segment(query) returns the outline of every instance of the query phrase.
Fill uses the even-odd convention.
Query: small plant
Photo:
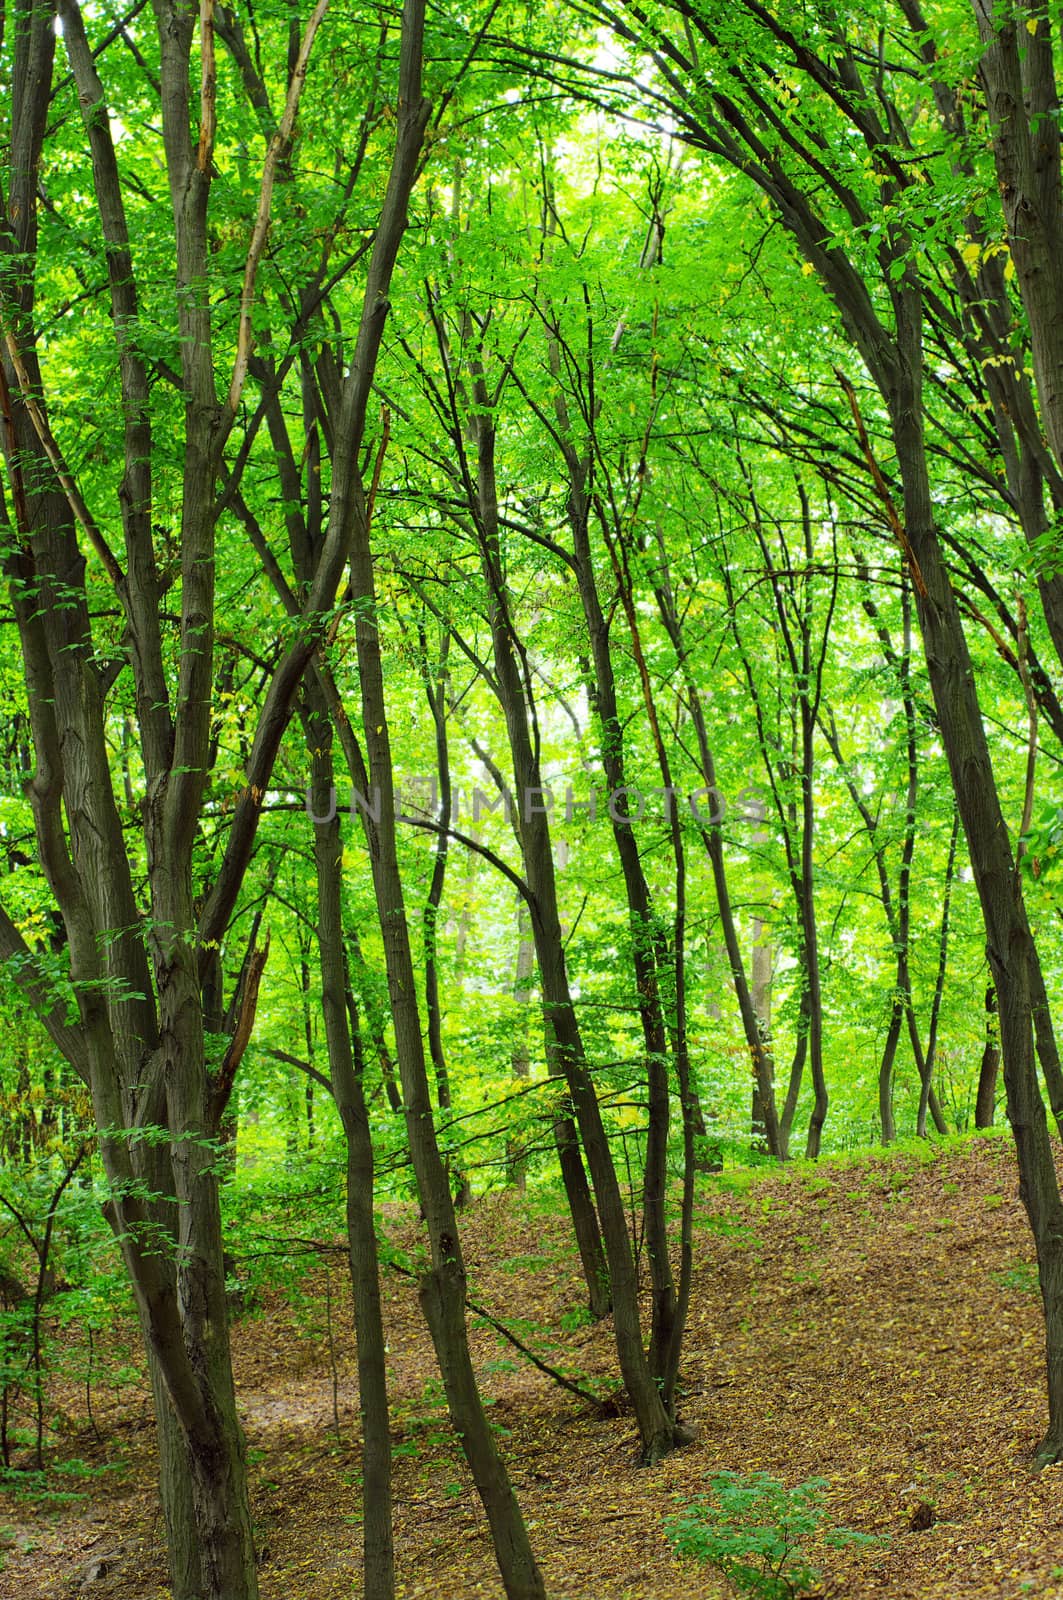
[[[1039,1286],[1038,1269],[1036,1263],[1019,1263],[1011,1268],[992,1273],[992,1276],[1001,1288],[1010,1289],[1032,1294],[1038,1292]]]
[[[701,1224],[703,1230],[731,1240],[738,1246],[744,1246],[760,1242],[757,1233],[744,1219],[741,1213],[723,1211],[705,1217]]]
[[[811,1537],[831,1547],[876,1543],[872,1537],[843,1528],[824,1529],[826,1479],[812,1478],[791,1489],[765,1473],[720,1472],[710,1480],[715,1502],[693,1500],[665,1522],[665,1532],[678,1555],[709,1565],[726,1579],[736,1594],[755,1600],[798,1600],[809,1593],[819,1576],[802,1547]]]

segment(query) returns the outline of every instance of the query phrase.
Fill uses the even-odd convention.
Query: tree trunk
[[[786,1141],[780,1125],[775,1093],[774,1066],[769,1039],[762,1035],[750,989],[732,904],[722,837],[723,812],[702,698],[692,667],[666,570],[662,570],[662,576],[655,586],[655,595],[661,617],[678,659],[698,743],[700,771],[710,799],[709,818],[699,829],[709,860],[731,978],[747,1047],[768,1150],[777,1159],[785,1159]]]
[[[449,634],[443,633],[438,674],[434,684],[427,653],[427,642],[423,629],[419,629],[421,672],[434,729],[439,788],[436,836],[431,880],[422,918],[425,976],[425,998],[429,1052],[435,1075],[438,1105],[441,1111],[450,1111],[452,1107],[451,1085],[443,1040],[438,951],[439,920],[449,854],[449,828],[452,822],[452,786],[447,728],[446,663]],[[456,1187],[457,1204],[462,1207],[471,1200],[471,1189],[466,1175],[452,1172],[452,1185]]]
[[[644,1461],[657,1461],[679,1441],[666,1411],[644,1349],[639,1308],[637,1267],[620,1187],[595,1088],[586,1059],[567,974],[547,813],[530,798],[541,793],[541,774],[527,725],[526,687],[518,668],[500,552],[494,458],[495,436],[482,377],[474,391],[478,409],[470,424],[476,448],[477,500],[475,511],[481,544],[481,560],[488,588],[493,650],[514,769],[515,788],[521,799],[521,830],[526,876],[531,895],[532,926],[543,989],[544,1008],[555,1042],[555,1059],[566,1079],[593,1186],[608,1269],[617,1352],[622,1377],[636,1417]]]
[[[373,880],[384,948],[410,1152],[429,1236],[431,1265],[421,1278],[421,1294],[454,1423],[485,1510],[508,1600],[544,1600],[545,1591],[520,1511],[477,1389],[470,1361],[465,1313],[466,1281],[453,1202],[435,1131],[396,844],[394,784],[377,619],[374,570],[365,505],[357,504],[352,518],[350,568],[352,597],[357,608],[356,636],[362,712],[368,755],[368,774],[377,802],[377,815],[365,818]]]
[[[975,1128],[982,1129],[992,1127],[994,1122],[997,1083],[1000,1061],[1000,1048],[997,1021],[996,997],[993,984],[988,984],[985,995],[985,1040],[979,1073],[975,1112]]]
[[[905,993],[908,997],[909,1030],[913,1053],[920,1079],[921,1088],[917,1119],[917,1137],[927,1138],[927,1113],[929,1108],[938,1132],[945,1135],[948,1129],[933,1086],[933,1074],[936,1061],[938,1029],[947,968],[951,901],[960,818],[958,813],[953,820],[943,891],[939,941],[938,963],[931,1009],[925,1056],[919,1038],[911,998],[911,985],[906,962],[904,968]]]
[[[491,1528],[497,1558],[508,1600],[544,1600],[545,1589],[528,1542],[521,1512],[507,1473],[498,1455],[490,1428],[486,1421],[469,1352],[464,1309],[466,1282],[461,1262],[450,1257],[421,1275],[418,1288],[419,1300],[440,1359],[445,1392],[454,1429],[459,1438]]]
[[[365,1600],[393,1600],[395,1583],[392,1520],[392,1465],[386,1370],[386,1349],[380,1300],[379,1267],[374,1218],[374,1163],[370,1126],[363,1092],[358,1037],[352,1030],[348,1010],[349,985],[342,920],[342,841],[338,816],[314,826],[322,1010],[333,1092],[346,1140],[346,1209],[349,1261],[354,1304],[362,1442],[363,1580]],[[319,688],[311,681],[304,690],[309,709],[305,721],[317,817],[334,784],[331,723]]]
[[[489,593],[491,635],[498,694],[505,719],[520,818],[519,835],[527,882],[531,891],[532,932],[543,989],[543,1012],[547,1027],[547,1058],[549,1075],[567,1078],[568,1091],[553,1129],[562,1178],[588,1292],[591,1315],[597,1319],[607,1314],[615,1295],[596,1186],[597,1210],[586,1178],[573,1116],[572,1083],[561,1033],[579,1039],[564,956],[549,824],[542,802],[541,773],[529,725],[529,704],[519,662],[516,638],[510,625],[498,544],[497,493],[494,470],[494,431],[486,413],[469,420],[476,451],[474,515],[481,544],[481,563]],[[485,390],[482,378],[474,391],[482,401]]]
[[[623,735],[607,621],[599,597],[589,534],[590,498],[587,488],[590,463],[568,450],[568,518],[573,537],[576,577],[591,646],[594,675],[589,689],[600,728],[601,757],[612,833],[625,887],[635,993],[642,1032],[647,1095],[647,1121],[642,1216],[652,1287],[650,1366],[656,1373],[664,1351],[671,1346],[676,1310],[676,1291],[671,1265],[667,1233],[666,1190],[670,1106],[667,1033],[660,995],[660,966],[665,964],[666,954],[632,821],[628,817]],[[613,558],[637,658],[641,656],[632,596],[618,559]],[[653,723],[655,714],[651,697],[646,709]]]
[[[516,1024],[515,1037],[510,1059],[512,1076],[521,1083],[530,1077],[530,1058],[528,1042],[528,1012],[531,982],[535,968],[534,946],[530,934],[530,926],[523,902],[518,902],[518,945],[513,987],[513,997],[519,1008],[519,1019]],[[507,1141],[507,1180],[523,1194],[526,1186],[526,1159],[519,1141]]]
[[[881,1143],[889,1145],[896,1138],[896,1127],[892,1102],[893,1080],[893,1069],[897,1048],[905,1017],[904,999],[897,992],[892,1002],[889,1026],[880,1061],[878,1076],[878,1094]]]
[[[1031,975],[1031,997],[1037,1052],[1050,1106],[1059,1133],[1063,1138],[1063,1072],[1041,965],[1038,953],[1035,946]]]
[[[801,694],[802,748],[801,786],[802,806],[799,911],[802,933],[801,942],[804,964],[804,978],[808,993],[809,1059],[814,1098],[806,1143],[806,1159],[815,1160],[820,1154],[822,1131],[829,1108],[823,1057],[823,1005],[815,895],[814,833],[815,825],[813,793],[815,712],[809,703],[807,687]],[[809,668],[806,633],[806,675]]]
[[[752,958],[751,962],[752,1002],[760,1034],[766,1051],[770,1048],[771,1031],[772,955],[770,936],[762,919],[755,915],[752,924]],[[751,1104],[751,1130],[755,1147],[764,1148],[766,1131],[766,1112],[760,1084],[755,1076]]]
[[[1001,1048],[1009,1120],[1013,1130],[1020,1174],[1020,1192],[1035,1240],[1045,1317],[1049,1426],[1037,1456],[1042,1463],[1063,1457],[1063,1214],[1044,1105],[1037,1082],[1030,978],[1036,955],[1027,920],[1021,885],[1000,803],[961,620],[937,542],[921,424],[919,318],[910,291],[902,308],[902,341],[891,383],[884,383],[904,490],[905,529],[921,579],[915,586],[929,677],[986,927],[987,950],[999,1007]]]
[[[186,1443],[174,1412],[160,1371],[149,1344],[147,1348],[149,1371],[158,1438],[160,1500],[166,1529],[168,1572],[172,1600],[202,1600],[205,1591],[200,1554],[200,1541],[194,1513]]]

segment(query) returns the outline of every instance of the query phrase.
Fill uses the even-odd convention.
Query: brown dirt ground
[[[1038,1298],[1013,1270],[1032,1258],[1010,1147],[1002,1138],[948,1146],[932,1161],[910,1154],[761,1175],[736,1189],[706,1178],[699,1189],[695,1282],[683,1374],[683,1411],[698,1439],[650,1471],[637,1468],[632,1420],[594,1415],[524,1364],[487,1329],[475,1329],[474,1350],[552,1600],[711,1600],[725,1591],[710,1572],[672,1560],[661,1518],[721,1468],[767,1471],[789,1483],[826,1476],[833,1522],[890,1538],[880,1549],[817,1553],[831,1600],[1011,1600],[1022,1595],[1063,1599],[1063,1477],[1059,1468],[1033,1474],[1029,1457],[1045,1424]],[[347,1600],[358,1594],[357,1410],[352,1328],[338,1267],[331,1274],[340,1442],[333,1432],[333,1379],[326,1338],[299,1333],[298,1316],[278,1293],[267,1297],[263,1316],[241,1319],[233,1333],[239,1397],[249,1442],[263,1600]],[[100,1417],[103,1444],[72,1430],[58,1453],[95,1463],[124,1458],[125,1469],[90,1482],[88,1499],[49,1513],[0,1495],[1,1600],[59,1600],[81,1592],[98,1600],[160,1600],[167,1594],[152,1462],[153,1429],[146,1394],[132,1390]],[[411,1283],[390,1275],[385,1284],[396,1444],[396,1537],[400,1595],[456,1600],[502,1595],[482,1512],[431,1388],[435,1368]],[[463,1234],[475,1297],[502,1317],[527,1317],[555,1331],[580,1294],[564,1223],[508,1195],[478,1201]],[[561,1334],[552,1356],[586,1379],[610,1384],[615,1369],[607,1325]],[[403,1212],[387,1222],[397,1244],[412,1242],[417,1225]],[[928,1530],[908,1531],[909,1516],[921,1501],[935,1508]],[[104,1575],[83,1586],[86,1569],[104,1557]]]

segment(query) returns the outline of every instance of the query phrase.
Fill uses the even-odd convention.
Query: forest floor
[[[1032,1472],[1031,1455],[1045,1424],[1042,1337],[1032,1251],[1008,1140],[981,1139],[771,1172],[732,1171],[699,1179],[693,1300],[683,1368],[682,1412],[697,1440],[653,1469],[638,1468],[632,1419],[597,1415],[526,1364],[487,1327],[473,1324],[476,1359],[552,1600],[713,1600],[727,1591],[713,1573],[673,1558],[662,1520],[722,1468],[765,1471],[792,1485],[817,1475],[829,1479],[829,1522],[884,1537],[871,1549],[812,1551],[823,1574],[819,1592],[836,1600],[940,1600],[1063,1596],[1063,1471]],[[318,1262],[294,1298],[272,1291],[233,1331],[239,1398],[248,1438],[263,1600],[349,1600],[360,1593],[357,1404],[352,1330],[339,1253],[332,1260],[326,1318],[325,1269]],[[0,1595],[6,1600],[160,1600],[166,1593],[147,1394],[134,1388],[96,1414],[102,1440],[72,1423],[58,1453],[94,1468],[80,1485],[85,1497],[51,1509],[7,1493],[0,1500]],[[396,1456],[396,1545],[401,1596],[454,1600],[502,1594],[482,1513],[448,1424],[412,1282],[389,1272],[385,1282]],[[480,1199],[465,1217],[464,1238],[474,1298],[583,1383],[612,1386],[615,1363],[608,1325],[571,1327],[582,1296],[564,1222],[536,1196]],[[413,1244],[413,1214],[395,1206],[386,1224],[396,1249]]]

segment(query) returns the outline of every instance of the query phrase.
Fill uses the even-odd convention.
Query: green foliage
[[[0,1467],[0,1487],[16,1500],[45,1507],[52,1510],[88,1499],[102,1478],[122,1477],[126,1469],[124,1460],[111,1460],[94,1466],[79,1458],[73,1457],[56,1463],[47,1470],[11,1470]]]
[[[819,1575],[803,1548],[810,1539],[835,1548],[876,1542],[872,1537],[848,1529],[824,1527],[828,1513],[824,1503],[827,1480],[815,1477],[790,1488],[766,1473],[720,1472],[710,1479],[714,1500],[695,1499],[665,1521],[665,1532],[677,1554],[711,1567],[726,1579],[736,1594],[754,1600],[797,1600],[810,1592]]]
[[[706,1129],[697,1153],[726,1171],[698,1178],[700,1195],[745,1194],[774,1166],[751,1131],[749,1065],[701,822],[679,801],[683,894],[659,804],[632,824],[654,903],[653,938],[632,924],[606,808],[567,816],[563,795],[601,792],[604,728],[574,554],[572,459],[594,494],[585,532],[611,639],[627,783],[661,792],[654,710],[678,794],[705,780],[691,706],[705,697],[741,956],[769,947],[771,1042],[780,1096],[808,1044],[806,936],[794,883],[806,782],[812,793],[830,1155],[865,1162],[863,1197],[904,1205],[908,1172],[937,1155],[933,1138],[906,1146],[904,1171],[858,1153],[878,1134],[877,1066],[897,996],[897,933],[883,909],[914,827],[914,871],[903,887],[914,1031],[936,1039],[935,1083],[953,1125],[965,1127],[984,1042],[984,931],[961,840],[945,944],[941,910],[955,806],[903,562],[837,379],[852,350],[812,261],[803,261],[748,176],[658,137],[596,72],[595,106],[536,91],[498,35],[516,29],[527,57],[597,60],[604,40],[579,7],[434,13],[427,88],[440,113],[411,210],[375,384],[390,420],[370,418],[363,449],[378,465],[372,523],[394,768],[412,805],[440,760],[424,674],[443,684],[457,825],[496,861],[452,839],[439,911],[423,918],[437,839],[404,825],[398,841],[417,979],[433,947],[450,1090],[438,1120],[443,1159],[480,1194],[522,1177],[528,1210],[557,1198],[552,1128],[562,1107],[524,914],[498,864],[522,872],[522,839],[498,810],[470,821],[471,796],[512,769],[491,668],[493,598],[480,568],[466,426],[447,407],[473,361],[484,372],[498,481],[498,568],[545,779],[557,795],[552,824],[566,960],[587,1059],[625,1189],[637,1206],[646,1154],[645,1051],[634,957],[652,948],[669,1027],[672,1173],[682,1164],[675,1071],[677,951],[685,937],[685,1035]],[[278,600],[260,546],[296,592],[295,553],[332,489],[321,383],[348,358],[391,135],[378,98],[395,32],[358,7],[330,18],[326,63],[315,57],[253,298],[254,363],[224,459],[227,489],[217,529],[210,761],[189,886],[197,905],[212,892],[272,666],[301,626]],[[988,148],[974,119],[963,151],[937,119],[925,61],[968,98],[979,46],[968,12],[934,13],[930,56],[865,0],[827,16],[817,5],[775,13],[707,0],[682,20],[714,37],[675,127],[706,116],[723,85],[785,173],[799,172],[802,143],[840,188],[814,181],[829,249],[848,258],[887,322],[894,289],[911,272],[968,308],[1008,255]],[[298,714],[284,736],[240,901],[218,951],[220,1017],[235,994],[249,918],[266,903],[273,950],[222,1140],[151,1125],[107,1130],[136,1158],[153,1144],[222,1169],[232,1310],[276,1289],[308,1332],[331,1317],[309,1272],[342,1235],[343,1129],[326,1089],[311,824],[301,805],[310,760]],[[9,737],[0,741],[0,825],[7,848],[3,903],[24,942],[0,989],[4,1192],[37,1236],[63,1162],[93,1124],[86,1092],[30,1017],[29,978],[73,1021],[96,1005],[121,1013],[131,994],[117,976],[75,979],[61,919],[35,855],[29,684],[9,625],[0,666]],[[1059,522],[1027,548],[991,426],[985,361],[949,331],[934,317],[931,381],[923,385],[935,511],[961,600],[976,578],[969,642],[1008,822],[1023,815],[1026,749],[1024,693],[994,634],[1018,586],[1030,588],[1030,645],[1051,672],[1052,646],[1033,581],[1060,570]],[[107,541],[122,550],[126,467],[105,246],[73,84],[63,77],[42,165],[37,301],[25,335],[46,354],[41,390],[52,428]],[[174,316],[172,212],[155,138],[158,41],[136,22],[137,54],[100,42],[139,291],[135,345],[150,367],[151,557],[163,575],[161,671],[175,693],[183,649],[181,341]],[[406,1132],[386,1093],[396,1048],[365,837],[343,820],[345,958],[381,1201],[413,1198]],[[115,1330],[130,1305],[94,1180],[69,1191],[51,1244],[56,1272],[73,1286],[48,1301],[69,1370],[89,1390],[135,1370]],[[226,379],[269,119],[222,49],[208,244],[218,376]],[[114,797],[126,837],[136,917],[122,936],[165,938],[150,903],[142,713],[120,606],[88,549],[86,583]],[[1055,913],[1063,814],[1042,761],[1023,865],[1032,911]],[[903,160],[868,150],[858,94],[820,92],[842,60],[876,62]],[[355,607],[342,590],[322,611],[323,649],[358,738]],[[44,1392],[26,1373],[27,1306],[0,1309],[0,1380],[17,1408]],[[267,97],[283,97],[290,10],[266,0],[253,23]],[[632,90],[669,91],[644,45],[681,15],[665,2],[631,18]],[[817,1500],[762,1480],[760,1510],[795,1552]],[[901,1135],[914,1128],[922,1088],[906,1028],[894,1063],[893,1106]],[[860,397],[871,446],[895,492],[896,461],[884,410],[870,387]],[[1008,271],[988,321],[1013,329],[1016,383],[1024,370],[1026,330]],[[34,1254],[8,1216],[0,1229],[0,1262],[31,1283]],[[758,1232],[722,1209],[699,1226],[753,1253]],[[754,1480],[718,1479],[716,1516],[737,1516]],[[334,253],[313,317],[293,328],[292,307]],[[802,774],[798,732],[819,670],[811,763]],[[832,1181],[795,1162],[789,1178],[829,1207]],[[647,266],[647,214],[660,210],[665,242]],[[806,1068],[793,1120],[795,1155],[810,1103]],[[1060,958],[1042,941],[1050,998],[1060,992]],[[224,1059],[229,1033],[207,1033],[207,1067]],[[736,798],[751,788],[765,799],[762,828]],[[514,1274],[557,1265],[530,1253],[510,1260]],[[905,800],[911,745],[918,752],[916,798]],[[1030,1268],[1013,1267],[1000,1287],[1027,1289]],[[681,627],[664,624],[660,599],[671,591]],[[725,1537],[704,1506],[688,1524]],[[822,54],[818,85],[797,65]],[[579,1308],[561,1314],[564,1333],[583,1326]],[[121,930],[96,930],[106,952]]]
[[[1063,849],[1063,806],[1045,800],[1032,818],[1030,828],[1024,836],[1023,872],[1030,885],[1038,887],[1034,891],[1039,901],[1056,907],[1061,899],[1060,876],[1060,856]]]
[[[1014,1290],[1024,1294],[1034,1295],[1039,1292],[1039,1282],[1037,1263],[1027,1263],[1023,1262],[992,1274],[994,1279],[1002,1289]]]

